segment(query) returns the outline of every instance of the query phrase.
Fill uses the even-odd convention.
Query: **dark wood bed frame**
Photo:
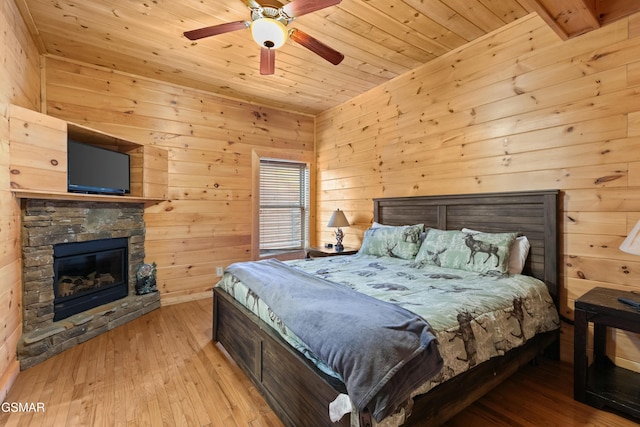
[[[270,327],[224,292],[214,287],[213,340],[220,343],[251,380],[277,415],[286,426],[350,426],[349,416],[345,416],[339,423],[332,423],[328,416],[328,404],[336,398],[337,391],[344,392],[344,386],[319,371],[303,356],[291,347]],[[523,273],[537,277],[545,282],[558,307],[558,253],[557,226],[558,190],[524,192],[392,198],[374,199],[374,220],[380,223],[391,225],[424,223],[426,227],[445,229],[460,229],[464,227],[490,232],[517,231],[527,236],[531,244],[531,250]],[[500,357],[493,358],[415,398],[411,415],[405,425],[439,425],[472,403],[545,350],[547,355],[554,358],[559,358],[558,331],[537,335],[524,345]],[[362,416],[361,427],[365,427],[369,421],[367,416]]]

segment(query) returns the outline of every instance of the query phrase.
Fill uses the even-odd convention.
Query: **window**
[[[270,255],[287,251],[302,250],[307,246],[309,235],[309,172],[306,163],[260,159],[260,179],[259,242],[260,256]]]

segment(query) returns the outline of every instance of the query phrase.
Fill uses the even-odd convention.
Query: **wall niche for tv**
[[[168,168],[168,152],[160,147],[139,144],[93,129],[20,107],[11,104],[9,114],[9,126],[11,189],[17,197],[32,198],[99,200],[136,201],[159,201],[167,199]],[[119,152],[128,154],[130,159],[130,193],[126,195],[80,194],[67,191],[68,179],[67,149],[68,139]]]

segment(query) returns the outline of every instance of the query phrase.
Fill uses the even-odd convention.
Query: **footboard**
[[[320,371],[302,355],[292,348],[269,326],[223,291],[214,287],[213,340],[220,343],[247,375],[283,423],[289,427],[310,426],[350,426],[350,419],[346,415],[339,423],[333,424],[328,417],[328,406],[339,392],[345,392],[343,384]],[[416,397],[411,416],[405,425],[437,426],[449,419],[507,378],[558,340],[558,330],[538,335],[519,348],[511,350],[504,356],[491,359],[451,380],[436,387],[427,394]],[[359,421],[362,427],[370,425],[369,417]]]
[[[320,371],[303,356],[290,347],[286,342],[252,313],[244,308],[223,291],[214,288],[213,308],[213,340],[220,343],[247,375],[283,423],[289,427],[310,426],[327,426],[331,425],[347,427],[351,424],[347,415],[340,422],[334,424],[329,420],[328,405],[338,395],[340,382],[333,384],[330,377]]]

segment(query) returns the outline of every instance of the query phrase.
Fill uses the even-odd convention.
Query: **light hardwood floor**
[[[0,412],[0,426],[225,426],[277,427],[282,425],[249,381],[221,348],[211,342],[211,300],[200,300],[161,308],[147,315],[71,349],[21,373],[5,402],[44,403],[45,412],[20,413]],[[634,426],[638,424],[624,418],[577,403],[572,398],[571,365],[541,359],[539,366],[528,366],[447,424],[454,427],[483,426]]]

